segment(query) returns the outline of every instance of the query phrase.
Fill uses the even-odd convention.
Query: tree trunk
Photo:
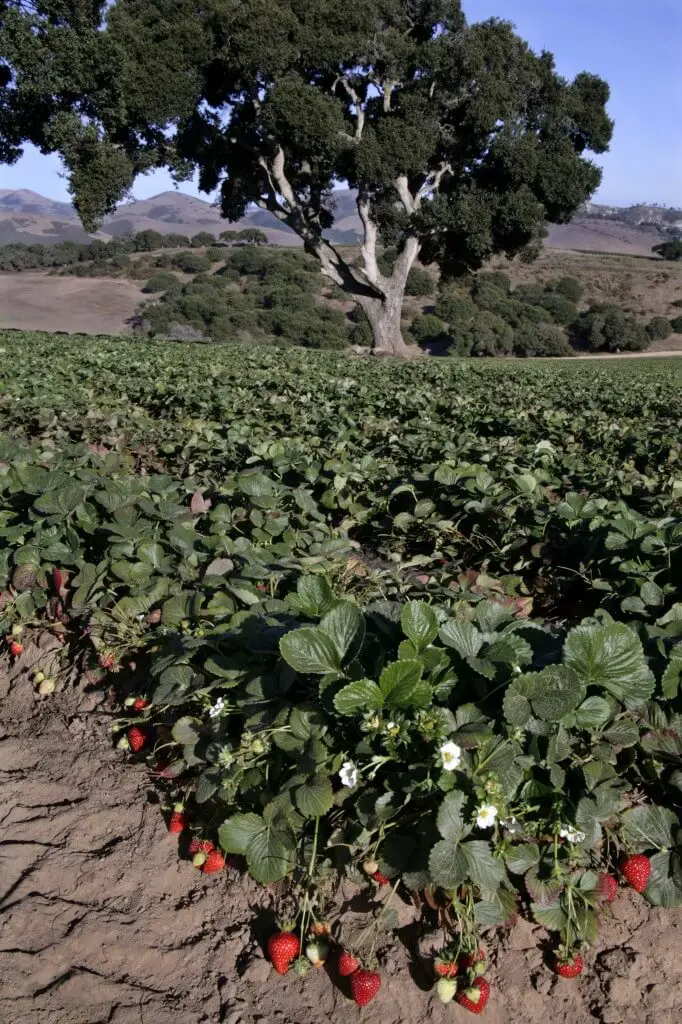
[[[403,302],[404,284],[400,287],[392,289],[383,299],[355,295],[356,300],[364,311],[371,326],[374,341],[373,355],[388,355],[412,360],[424,354],[417,345],[407,345],[402,334],[401,316]]]

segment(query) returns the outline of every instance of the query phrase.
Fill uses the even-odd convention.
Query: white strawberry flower
[[[480,805],[477,809],[476,823],[479,828],[489,828],[493,826],[498,814],[498,809],[493,805]]]
[[[356,786],[358,778],[358,772],[357,768],[353,762],[349,761],[343,763],[339,775],[343,787],[352,788]]]
[[[559,834],[561,838],[565,838],[569,843],[576,844],[583,842],[586,837],[585,833],[576,829],[569,825],[561,827]]]
[[[225,708],[225,699],[220,696],[216,702],[209,710],[209,716],[215,719],[221,715]]]
[[[441,756],[443,769],[446,771],[455,771],[460,764],[462,751],[460,747],[452,741],[448,741],[439,747],[439,752]]]

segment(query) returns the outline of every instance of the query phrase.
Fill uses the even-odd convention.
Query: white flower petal
[[[476,823],[479,828],[488,828],[493,826],[498,814],[498,809],[493,805],[481,805],[477,810],[477,814]]]
[[[460,747],[452,741],[448,741],[439,747],[439,752],[441,756],[443,769],[447,771],[455,771],[460,764],[462,751]]]

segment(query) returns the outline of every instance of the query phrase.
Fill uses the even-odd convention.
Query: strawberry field
[[[302,974],[326,961],[330,980],[362,1006],[376,997],[405,906],[414,907],[423,934],[435,936],[427,958],[434,996],[479,1015],[495,997],[488,964],[496,943],[519,918],[543,926],[550,969],[566,979],[588,972],[605,918],[625,886],[664,910],[682,904],[682,366],[675,360],[595,365],[427,360],[407,365],[292,349],[176,345],[0,331],[0,630],[5,668],[49,646],[49,658],[32,657],[27,683],[46,704],[75,685],[112,688],[116,703],[112,740],[133,769],[148,775],[187,871],[272,887],[281,923],[270,930],[268,949],[274,970]],[[366,912],[343,914],[340,894],[351,889],[365,898]]]

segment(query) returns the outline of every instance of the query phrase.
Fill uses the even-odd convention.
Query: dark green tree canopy
[[[4,134],[0,159],[15,159],[24,140],[61,153],[69,170],[76,207],[88,228],[110,212],[141,171],[168,165],[180,179],[198,170],[202,190],[219,189],[224,216],[236,221],[252,203],[267,209],[297,232],[329,278],[349,291],[366,310],[378,348],[399,349],[399,309],[409,270],[417,256],[452,276],[480,267],[493,253],[527,253],[538,245],[545,221],[566,222],[600,183],[600,171],[587,155],[606,151],[613,129],[604,107],[609,95],[607,83],[585,72],[570,82],[557,75],[551,53],[535,54],[506,21],[494,20],[468,26],[458,0],[205,0],[199,7],[189,0],[118,0],[110,6],[96,0],[0,0],[0,135]],[[343,181],[355,190],[364,233],[361,263],[350,265],[322,235],[334,221],[334,187]],[[398,254],[389,276],[376,263],[378,241],[396,246]]]

